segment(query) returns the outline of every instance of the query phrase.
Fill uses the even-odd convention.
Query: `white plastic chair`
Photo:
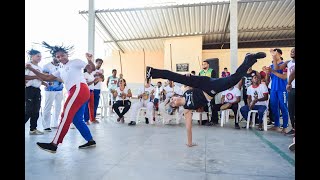
[[[140,115],[142,111],[143,113],[143,117],[145,117],[145,115],[144,115],[146,112],[146,107],[142,107],[138,109],[138,112],[136,118],[136,124],[140,123],[140,119],[141,115]]]
[[[224,124],[228,123],[229,119],[230,111],[231,113],[232,109],[228,109],[224,110],[221,110],[221,117],[220,122],[222,128]],[[235,121],[239,123],[240,117],[240,106],[238,102],[238,105],[237,116],[235,117]]]
[[[173,115],[170,116],[174,116],[175,121],[176,119],[176,124],[177,124],[181,123],[179,121],[180,116],[179,118],[179,111],[178,113],[179,109],[180,108],[178,108],[174,110]],[[164,118],[162,118],[162,123],[165,124],[166,124],[166,122]]]
[[[249,125],[251,118],[251,114],[252,116],[252,127],[255,127],[255,121],[256,113],[258,113],[258,111],[256,110],[250,110],[248,113],[247,124],[246,129],[249,129]],[[264,131],[267,131],[267,120],[268,106],[270,97],[268,97],[267,103],[267,107],[264,113],[263,118],[263,127]]]

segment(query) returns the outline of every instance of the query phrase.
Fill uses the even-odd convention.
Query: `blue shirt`
[[[271,87],[271,91],[286,91],[287,79],[285,79],[285,80],[278,77],[272,73],[270,75],[272,82]],[[285,70],[287,69],[283,69],[281,70],[277,70],[275,71],[281,74],[282,74],[287,71]],[[274,70],[274,66],[273,64],[269,67],[271,67],[273,71]],[[277,65],[281,66],[280,65],[284,63],[285,62],[281,62]]]
[[[47,82],[48,85],[49,86],[44,89],[47,91],[62,91],[63,89],[63,83],[56,80],[55,81]],[[43,72],[46,73],[51,74],[61,68],[63,67],[59,64],[58,66],[53,65],[51,62],[47,64],[43,67]]]

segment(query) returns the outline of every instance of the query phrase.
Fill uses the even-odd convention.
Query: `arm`
[[[295,78],[295,69],[294,67],[290,75],[289,76],[288,84],[291,85],[292,82]]]
[[[225,96],[226,95],[222,95],[221,98],[221,104],[224,104]]]
[[[288,92],[291,90],[292,86],[292,84],[291,86],[292,82],[295,78],[295,68],[294,68],[289,76],[288,84],[287,84],[286,88]]]
[[[109,82],[110,78],[109,76],[106,83],[107,87],[108,87]]]
[[[286,78],[287,80],[287,76],[286,72],[283,74],[281,74],[275,71],[276,70],[271,70],[272,73],[278,77],[285,80]]]
[[[252,101],[252,96],[251,95],[247,95],[247,103],[249,107],[250,110],[250,105]]]
[[[242,88],[243,83],[243,79],[241,79],[238,83],[238,89],[241,90]]]
[[[191,110],[185,109],[184,111],[184,115],[186,120],[186,124],[187,136],[187,144],[185,144],[189,147],[196,146],[196,144],[192,143],[192,115]]]
[[[237,98],[235,102],[231,103],[232,104],[238,104],[240,102],[241,98],[241,96],[237,96],[236,98]]]
[[[35,80],[33,79],[43,80],[37,76],[33,76],[25,75],[25,80]]]
[[[288,63],[290,60],[289,60],[285,62],[280,65],[278,65],[276,61],[273,61],[274,69],[277,70],[281,70],[286,68]]]
[[[38,71],[33,68],[32,68],[30,64],[27,64],[26,67],[28,69],[34,73],[34,74],[40,78],[45,81],[52,81],[56,80],[57,77],[56,77],[52,75],[45,74]]]
[[[94,70],[95,72],[95,68],[96,69],[94,64],[93,61],[93,55],[89,53],[86,53],[86,57],[88,61],[88,63],[91,67],[93,72]]]

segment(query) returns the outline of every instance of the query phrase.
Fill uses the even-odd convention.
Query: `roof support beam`
[[[116,12],[118,12],[134,11],[147,10],[152,10],[161,9],[178,8],[182,8],[200,6],[216,5],[231,4],[227,1],[223,1],[225,2],[212,2],[204,3],[190,4],[174,5],[156,6],[143,7],[133,8],[124,8],[112,9],[108,9],[96,10],[96,13]],[[243,1],[238,1],[238,3],[249,3],[262,2],[281,1],[283,0],[241,0]],[[87,11],[79,11],[79,14],[86,14],[89,12]]]
[[[119,49],[122,53],[125,53],[118,43],[117,42],[119,41],[116,41],[112,34],[110,32],[98,16],[96,14],[96,18],[97,20],[105,31],[110,37],[110,38],[113,40],[109,42],[114,42]]]
[[[295,38],[279,38],[277,39],[273,39],[257,40],[248,40],[238,41],[238,43],[247,43],[258,42],[262,42],[277,41],[284,41],[295,40]],[[214,45],[221,44],[221,42],[216,42],[212,43],[205,43],[202,45]],[[228,44],[231,42],[224,42],[224,44]]]
[[[226,32],[209,32],[207,33],[200,33],[190,34],[172,35],[162,36],[158,36],[143,38],[136,38],[120,40],[115,40],[113,37],[112,41],[104,41],[105,43],[109,43],[113,42],[117,43],[118,42],[124,42],[133,41],[146,40],[163,39],[179,37],[200,36],[199,35],[205,36],[206,35],[223,34]],[[288,27],[284,28],[276,28],[268,29],[264,28],[251,30],[239,30],[238,33],[256,32],[267,31],[271,31],[288,30],[295,30],[295,28],[293,27]],[[225,42],[219,42],[220,44]],[[227,33],[229,33],[228,31]]]
[[[224,43],[225,39],[229,25],[230,21],[230,10],[227,17],[227,19],[224,29],[224,33],[221,43],[221,50],[224,44],[223,41]]]

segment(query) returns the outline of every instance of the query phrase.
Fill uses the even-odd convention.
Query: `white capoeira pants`
[[[43,126],[44,129],[52,127],[58,127],[59,123],[59,119],[61,111],[62,102],[63,98],[63,91],[45,91],[45,100],[43,120],[42,122]],[[54,101],[54,110],[52,118],[51,118],[51,111],[53,103]],[[51,122],[52,122],[52,126],[51,127]],[[50,120],[52,119],[52,121]]]
[[[153,110],[154,112],[153,106],[154,106],[153,102],[151,102],[147,100],[139,100],[139,101],[133,104],[132,103],[130,117],[130,121],[136,121],[137,114],[139,109],[142,107],[146,107],[146,116],[149,120],[150,124],[151,124],[155,123],[153,121]]]

